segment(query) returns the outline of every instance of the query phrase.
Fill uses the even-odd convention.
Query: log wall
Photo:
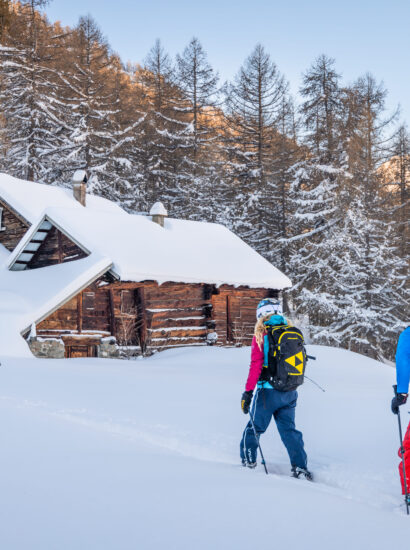
[[[37,332],[39,336],[66,337],[70,335],[80,338],[114,335],[119,345],[140,347],[143,351],[150,349],[165,349],[173,347],[189,345],[206,345],[208,333],[217,331],[217,345],[250,345],[254,329],[256,304],[270,293],[265,289],[232,288],[227,285],[218,289],[209,285],[198,284],[167,283],[160,285],[151,281],[141,283],[113,282],[103,277],[85,289],[38,325]]]
[[[80,247],[73,242],[63,233],[56,228],[52,227],[44,241],[40,246],[38,250],[28,264],[26,269],[34,269],[67,262],[72,261],[86,257],[87,255]]]
[[[13,251],[26,232],[29,228],[30,224],[15,212],[4,202],[0,199],[0,208],[2,208],[2,221],[0,229],[5,228],[4,230],[0,230],[0,243],[6,247],[9,251]]]
[[[211,302],[212,306],[212,318],[215,323],[216,331],[218,336],[217,345],[250,345],[253,336],[254,328],[256,321],[256,307],[259,301],[267,296],[278,295],[275,292],[264,289],[235,288],[225,285],[214,291]]]

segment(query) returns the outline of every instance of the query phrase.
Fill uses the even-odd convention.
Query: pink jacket
[[[248,378],[246,383],[245,390],[250,391],[254,390],[259,378],[262,371],[264,360],[264,354],[263,339],[262,341],[261,350],[254,335],[252,342],[251,347],[251,359]]]

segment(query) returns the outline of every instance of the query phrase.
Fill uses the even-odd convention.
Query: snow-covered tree
[[[50,26],[44,16],[38,11],[48,3],[43,0],[27,0],[14,4],[0,53],[1,62],[0,71],[1,86],[0,91],[0,101],[4,123],[2,130],[2,140],[6,148],[1,168],[15,175],[29,180],[48,181],[53,169],[53,156],[63,150],[66,144],[66,128],[61,101],[61,87],[57,77],[55,68],[57,59],[60,54],[60,36],[58,32],[58,25]]]
[[[389,154],[388,128],[394,117],[384,118],[386,91],[381,84],[377,83],[372,75],[367,74],[356,81],[351,92],[356,96],[356,103],[359,113],[355,120],[355,126],[349,138],[349,171],[352,177],[349,192],[357,216],[361,216],[360,232],[352,231],[350,238],[350,247],[356,250],[355,270],[363,276],[360,292],[352,292],[352,298],[355,302],[355,307],[359,314],[354,326],[355,336],[352,340],[356,350],[375,356],[384,357],[391,354],[397,332],[404,325],[406,308],[406,281],[404,260],[400,254],[399,242],[396,237],[394,220],[383,185],[383,173],[380,169]]]
[[[391,153],[391,158],[386,164],[385,174],[384,182],[392,199],[392,213],[396,223],[396,232],[401,241],[400,249],[402,258],[410,257],[410,245],[409,222],[410,215],[409,206],[410,170],[410,137],[407,129],[405,125],[401,125],[398,129],[393,141]]]
[[[339,86],[339,76],[334,69],[334,60],[321,55],[304,75],[303,84],[300,91],[304,101],[301,107],[301,120],[304,130],[305,148],[303,158],[294,165],[290,196],[293,218],[292,230],[288,240],[291,274],[295,285],[292,292],[293,301],[298,313],[308,313],[313,333],[320,333],[322,326],[327,326],[331,319],[334,294],[331,285],[334,267],[332,261],[338,249],[338,229],[342,216],[340,205],[341,190],[346,177],[343,164],[342,141],[340,136],[341,122],[341,92]]]
[[[273,166],[272,161],[273,146],[276,138],[284,100],[287,92],[287,84],[269,55],[261,45],[257,45],[241,68],[232,84],[226,88],[226,111],[229,123],[225,133],[226,177],[230,183],[232,196],[231,221],[233,229],[260,252],[265,255],[269,254],[272,244],[271,224],[274,223],[272,213],[275,207],[270,177]],[[266,215],[266,208],[271,212],[269,219]]]
[[[80,17],[79,22],[71,36],[69,48],[71,57],[65,77],[66,91],[64,99],[70,110],[70,117],[69,121],[70,131],[69,137],[71,148],[66,158],[66,169],[70,172],[79,168],[86,168],[90,175],[90,189],[100,188],[105,177],[110,152],[115,143],[114,135],[115,131],[114,120],[117,108],[115,95],[109,85],[113,61],[106,41],[96,23],[91,16]]]
[[[184,175],[187,215],[194,219],[212,219],[213,215],[212,201],[210,199],[217,186],[218,174],[215,161],[218,143],[218,121],[219,111],[216,104],[216,99],[218,78],[208,61],[206,53],[198,39],[194,37],[184,50],[182,54],[177,56],[177,84],[182,91],[185,104],[185,111],[190,125],[185,149],[180,167],[180,173]]]
[[[147,105],[147,120],[145,126],[145,169],[147,188],[146,195],[149,205],[159,200],[166,204],[170,212],[175,217],[186,217],[186,187],[189,182],[182,168],[186,152],[190,147],[190,136],[192,132],[192,127],[186,109],[186,104],[182,91],[177,87],[175,69],[169,56],[162,46],[158,39],[148,54],[144,67],[137,76],[145,90]]]

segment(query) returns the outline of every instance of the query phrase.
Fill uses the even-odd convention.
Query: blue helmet
[[[261,319],[260,318],[270,314],[274,315],[275,314],[282,315],[283,313],[282,306],[279,300],[274,298],[267,298],[260,301],[257,307],[256,311],[256,315],[257,319]]]

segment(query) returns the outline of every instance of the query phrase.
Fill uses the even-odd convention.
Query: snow
[[[318,480],[314,483],[289,478],[288,458],[273,424],[261,440],[270,475],[266,476],[260,464],[254,471],[239,467],[238,446],[246,418],[241,412],[239,402],[248,370],[249,348],[235,349],[211,348],[171,350],[140,361],[88,359],[48,360],[2,357],[0,371],[0,428],[2,435],[1,470],[3,474],[1,484],[2,545],[6,550],[96,548],[100,550],[147,550],[178,549],[213,550],[261,548],[356,550],[384,550],[403,546],[408,537],[409,521],[403,508],[397,469],[397,419],[388,410],[395,370],[362,356],[341,350],[311,345],[307,351],[319,359],[308,363],[308,374],[327,389],[324,394],[307,381],[300,390],[296,425],[303,431],[310,467]],[[401,416],[407,424],[407,411],[404,405]]]
[[[46,212],[48,220],[58,227],[62,228],[79,243],[88,250],[96,252],[103,256],[111,258],[113,265],[113,271],[121,280],[138,282],[146,280],[156,280],[159,284],[169,281],[175,282],[242,285],[253,287],[282,289],[291,286],[290,280],[238,237],[221,225],[217,224],[184,220],[166,219],[164,228],[147,217],[140,215],[131,215],[124,212],[101,212],[82,208],[74,211],[68,208],[48,208]],[[14,262],[35,233],[43,218],[31,227],[10,257],[10,266]]]
[[[167,216],[168,214],[166,209],[162,203],[163,202],[156,202],[151,208],[149,214],[152,216],[156,215]]]
[[[87,180],[87,175],[85,170],[76,170],[73,175],[72,180],[73,183],[85,183]]]
[[[36,223],[46,208],[51,207],[70,208],[78,211],[84,208],[74,199],[72,189],[67,189],[60,187],[36,183],[18,179],[4,173],[0,173],[0,199],[4,199],[7,203],[31,223]],[[119,206],[112,202],[103,198],[93,195],[87,194],[86,198],[88,210],[103,212],[123,212]]]
[[[94,253],[89,256],[77,261],[55,265],[39,269],[20,271],[7,271],[7,263],[0,267],[0,353],[18,356],[31,356],[28,346],[20,334],[29,328],[33,322],[37,322],[45,316],[59,304],[65,302],[111,267],[111,260]]]

